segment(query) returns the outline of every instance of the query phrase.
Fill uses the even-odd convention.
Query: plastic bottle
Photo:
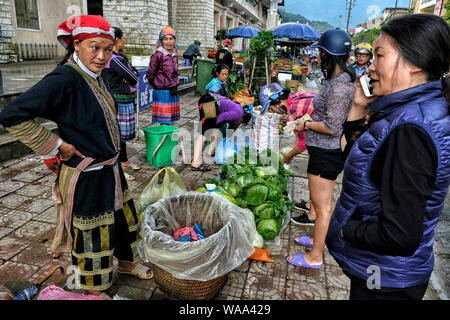
[[[35,295],[36,295],[38,291],[38,287],[37,285],[33,285],[26,288],[22,291],[16,296],[16,300],[32,300]]]

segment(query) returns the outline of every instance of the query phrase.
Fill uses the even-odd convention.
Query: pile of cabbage
[[[282,163],[283,158],[279,153],[272,155],[271,150],[266,150],[267,159],[277,159],[278,165],[274,167],[270,161],[266,164],[262,163],[260,158],[255,155],[253,150],[247,147],[238,154],[234,154],[234,161],[229,161],[221,167],[220,177],[221,183],[219,183],[213,179],[206,183],[214,183],[222,188],[235,199],[235,204],[243,208],[248,208],[253,212],[255,220],[257,232],[266,240],[272,240],[277,237],[283,225],[286,215],[293,210],[294,204],[288,197],[287,187],[290,171],[285,169]]]

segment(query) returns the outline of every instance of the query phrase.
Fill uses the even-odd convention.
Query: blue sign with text
[[[146,77],[146,73],[147,69],[139,69],[138,89],[137,100],[138,106],[138,110],[141,111],[146,109],[152,106],[153,94],[153,90]]]
[[[2,28],[0,24],[0,38],[2,38]]]

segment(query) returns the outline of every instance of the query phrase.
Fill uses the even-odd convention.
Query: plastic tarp
[[[138,251],[144,261],[153,263],[170,273],[174,278],[187,280],[208,281],[223,276],[242,264],[254,251],[253,243],[256,232],[254,217],[250,210],[238,207],[219,195],[212,193],[189,192],[182,194],[162,199],[147,207],[144,212],[141,230],[142,241],[138,247]],[[173,239],[173,233],[177,230],[184,227],[193,227],[196,221],[201,225],[206,238],[202,240],[191,242],[178,242]]]

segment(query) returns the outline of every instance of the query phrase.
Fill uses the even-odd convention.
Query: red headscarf
[[[228,39],[225,39],[222,44],[223,47],[231,47],[232,45],[232,40]]]
[[[98,15],[84,15],[82,16],[77,16],[70,18],[66,21],[61,24],[58,29],[57,36],[58,41],[66,48],[71,44],[73,40],[82,40],[90,38],[99,37],[110,39],[114,41],[115,38],[113,29],[110,25],[102,16]]]

